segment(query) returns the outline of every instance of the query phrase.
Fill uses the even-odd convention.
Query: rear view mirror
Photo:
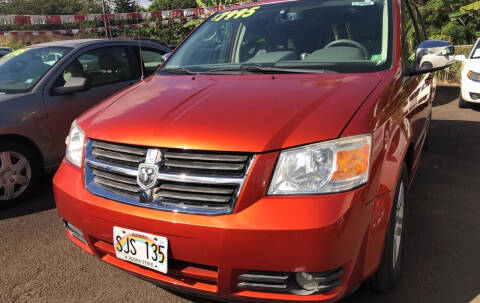
[[[449,41],[433,40],[428,40],[421,43],[420,44],[417,49],[415,61],[415,66],[414,70],[408,71],[407,75],[416,75],[428,73],[440,70],[450,66],[455,62],[454,51],[453,45]]]
[[[88,82],[86,78],[78,77],[71,77],[65,84],[64,86],[54,88],[52,92],[53,92],[54,95],[62,95],[74,93],[88,90]]]

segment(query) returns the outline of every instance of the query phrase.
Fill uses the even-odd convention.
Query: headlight
[[[467,74],[468,78],[474,81],[479,81],[480,83],[480,73],[472,72],[474,71],[469,71]]]
[[[371,147],[371,135],[361,135],[322,143],[314,144],[298,148],[286,150],[280,153],[279,157],[269,190],[269,195],[287,195],[333,193],[349,190],[364,184],[368,181],[369,171]]]
[[[66,159],[73,164],[80,168],[82,164],[83,152],[84,143],[85,135],[82,129],[78,125],[75,120],[71,127],[70,133],[66,139],[67,148],[66,149]]]

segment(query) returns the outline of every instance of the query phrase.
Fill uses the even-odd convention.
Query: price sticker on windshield
[[[224,12],[217,15],[212,18],[211,21],[216,22],[222,21],[226,21],[232,19],[237,19],[241,18],[243,19],[248,18],[254,15],[257,11],[257,10],[261,8],[260,6],[255,6],[255,7],[240,9]]]

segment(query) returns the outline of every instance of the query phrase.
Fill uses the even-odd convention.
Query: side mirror
[[[417,49],[415,59],[415,69],[407,71],[407,75],[417,75],[424,74],[444,69],[452,65],[456,61],[447,59],[443,56],[443,52],[448,53],[448,48],[453,49],[453,45],[449,41],[435,40],[428,40],[421,43],[420,44]],[[441,54],[440,56],[437,54]]]
[[[54,95],[63,95],[68,94],[85,91],[89,89],[88,84],[88,82],[86,78],[78,77],[71,77],[65,84],[64,86],[54,88],[52,92],[53,92]]]
[[[457,55],[456,57],[455,55],[455,59],[456,61],[465,62],[466,60],[466,56],[464,55]]]

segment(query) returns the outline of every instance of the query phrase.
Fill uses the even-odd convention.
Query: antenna
[[[108,33],[107,23],[106,20],[104,20],[105,32],[107,40],[109,38]],[[100,0],[102,1],[102,8],[104,16],[106,14],[105,9],[105,5],[104,0]]]
[[[142,53],[141,42],[140,32],[139,21],[139,14],[142,12],[138,12],[136,13],[137,23],[137,32],[138,40],[139,54],[141,74],[141,80],[143,80],[145,75],[144,74],[144,66]],[[140,11],[140,0],[136,0],[138,11]]]

